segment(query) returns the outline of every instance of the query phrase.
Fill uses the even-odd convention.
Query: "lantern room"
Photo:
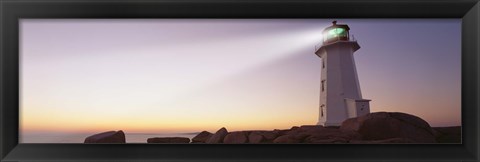
[[[341,40],[348,41],[349,41],[349,29],[348,25],[344,24],[337,24],[337,21],[332,21],[333,25],[324,29],[323,34],[323,43],[329,43]]]

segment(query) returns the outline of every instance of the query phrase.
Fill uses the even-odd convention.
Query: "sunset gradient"
[[[321,59],[314,54],[314,49],[322,40],[321,32],[333,20],[325,19],[278,19],[234,20],[212,19],[128,19],[120,20],[56,19],[21,19],[20,24],[20,134],[56,132],[61,133],[93,133],[111,130],[123,130],[127,132],[152,132],[159,133],[213,131],[223,127],[233,130],[267,130],[289,128],[293,126],[316,124],[318,119]],[[385,111],[409,113],[423,118],[433,126],[446,126],[461,125],[461,62],[460,19],[435,19],[361,20],[339,19],[339,23],[348,25],[361,47],[354,55],[363,97],[371,100],[371,112]]]

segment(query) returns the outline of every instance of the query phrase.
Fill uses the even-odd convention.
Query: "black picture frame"
[[[200,1],[188,0],[110,0],[0,0],[1,47],[0,117],[0,161],[89,161],[122,160],[129,161],[136,160],[147,161],[151,160],[166,161],[355,161],[479,161],[479,95],[480,15],[480,5],[478,0],[329,0],[259,0],[255,1],[249,0],[240,1],[232,0],[204,0]],[[263,144],[259,145],[195,144],[162,144],[158,145],[144,144],[18,144],[19,108],[19,20],[23,18],[171,18],[458,18],[462,20],[462,144],[386,144],[378,145],[340,144],[326,145],[304,144]]]

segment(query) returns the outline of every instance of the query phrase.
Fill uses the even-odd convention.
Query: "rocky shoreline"
[[[427,122],[420,118],[409,114],[396,112],[376,112],[355,118],[351,118],[344,121],[341,126],[333,127],[327,127],[316,125],[311,125],[295,126],[290,129],[261,130],[235,131],[229,132],[226,128],[222,128],[214,133],[206,131],[201,132],[191,139],[183,137],[154,137],[146,139],[147,143],[181,143],[204,144],[294,144],[298,143],[325,144],[371,144],[404,143],[461,143],[461,126],[447,127],[431,127]],[[125,132],[121,131],[111,131],[93,135],[86,138],[84,143],[125,143]]]

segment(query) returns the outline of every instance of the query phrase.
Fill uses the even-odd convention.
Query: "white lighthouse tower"
[[[321,47],[316,50],[315,54],[320,57],[322,61],[321,70],[321,80],[319,118],[318,125],[329,126],[340,126],[342,122],[348,118],[356,117],[369,113],[369,100],[363,99],[361,92],[354,59],[353,53],[360,48],[356,40],[350,38],[348,25],[344,24],[336,24],[336,21],[333,21],[333,25],[323,30],[323,43]]]

